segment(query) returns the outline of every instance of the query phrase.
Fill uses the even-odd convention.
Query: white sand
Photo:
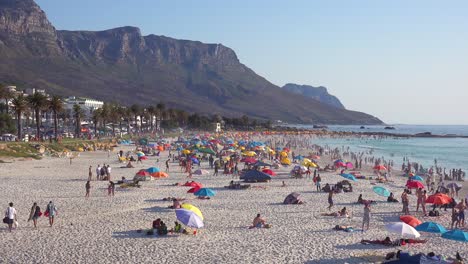
[[[398,249],[379,246],[358,244],[361,239],[382,239],[389,234],[392,239],[398,237],[385,232],[384,223],[398,220],[401,204],[392,204],[380,202],[372,207],[371,231],[349,233],[331,230],[336,224],[351,225],[360,230],[362,218],[362,205],[353,204],[362,191],[364,198],[380,201],[385,200],[373,193],[369,180],[362,180],[354,185],[354,192],[335,196],[335,211],[346,205],[355,215],[349,220],[320,216],[320,212],[327,212],[327,193],[315,193],[315,187],[310,179],[290,179],[284,167],[271,183],[254,184],[268,189],[230,190],[222,188],[231,180],[231,176],[193,176],[206,186],[217,190],[217,196],[208,201],[196,200],[192,194],[187,194],[188,187],[169,186],[176,182],[185,182],[187,178],[176,164],[171,164],[173,171],[168,179],[141,183],[143,187],[123,190],[117,187],[114,199],[107,197],[106,182],[92,182],[92,196],[88,201],[84,197],[84,186],[87,178],[89,165],[93,165],[93,175],[96,164],[111,163],[113,180],[119,179],[123,176],[130,178],[140,169],[156,165],[164,169],[164,157],[157,165],[154,157],[133,169],[120,169],[113,155],[109,160],[104,152],[83,153],[69,165],[68,159],[48,158],[38,161],[17,161],[7,164],[0,164],[0,191],[1,210],[6,209],[8,202],[13,201],[18,212],[20,228],[10,234],[3,224],[0,230],[0,263],[236,263],[368,263],[365,259],[353,257],[368,254],[381,255]],[[201,209],[205,217],[205,227],[197,236],[183,235],[162,237],[151,237],[137,233],[137,229],[149,228],[153,219],[160,218],[171,228],[175,219],[175,211],[166,208],[172,202],[162,202],[161,198],[170,196],[194,199],[189,201]],[[422,238],[430,239],[427,244],[401,248],[412,252],[433,252],[452,256],[458,250],[462,256],[468,257],[468,244],[444,239],[438,235],[422,233]],[[39,219],[39,229],[34,231],[32,222],[26,222],[33,202],[37,201],[43,211],[49,200],[53,200],[59,211],[55,226],[50,229],[46,218]],[[307,203],[303,205],[282,205],[283,199],[293,191],[300,192]],[[274,227],[270,229],[247,229],[258,212]],[[399,197],[404,183],[403,177],[398,177],[395,184],[385,185]],[[328,172],[322,175],[322,186],[326,183],[335,183],[343,178]],[[450,219],[448,212],[437,221],[448,227]],[[411,210],[415,210],[415,197],[411,196]],[[432,220],[417,214],[421,221]],[[286,181],[287,187],[280,187],[282,180]],[[165,151],[161,157],[168,156]]]

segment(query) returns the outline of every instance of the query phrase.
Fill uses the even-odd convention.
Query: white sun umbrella
[[[390,223],[385,225],[386,230],[390,232],[398,234],[402,237],[405,237],[416,238],[420,237],[420,233],[415,229],[411,226],[403,222],[398,222],[394,223]]]

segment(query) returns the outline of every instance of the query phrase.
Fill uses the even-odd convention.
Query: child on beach
[[[89,198],[90,194],[91,184],[90,186],[90,181],[87,181],[87,183],[85,185],[86,194],[85,195],[86,198]]]

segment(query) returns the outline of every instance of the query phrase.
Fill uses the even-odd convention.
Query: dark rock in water
[[[313,125],[313,128],[318,129],[328,129],[328,126],[324,125]]]
[[[397,128],[390,126],[388,126],[383,129],[390,130],[394,130]]]
[[[424,133],[418,133],[414,135],[416,136],[432,136],[432,133],[430,132],[422,132]]]
[[[361,126],[360,129],[365,129],[365,126]]]

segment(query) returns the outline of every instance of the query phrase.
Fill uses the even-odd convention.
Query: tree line
[[[94,134],[97,135],[99,131],[109,132],[106,129],[110,126],[110,133],[115,136],[117,127],[122,131],[125,126],[129,133],[154,133],[159,128],[176,128],[178,127],[211,130],[214,122],[221,122],[226,129],[254,129],[258,127],[271,128],[271,121],[261,121],[256,119],[252,119],[245,115],[239,118],[231,117],[227,117],[216,114],[209,116],[196,113],[192,113],[179,109],[171,108],[167,109],[165,104],[161,102],[151,105],[144,105],[134,104],[129,107],[113,102],[105,102],[101,108],[97,108],[88,115],[80,105],[74,104],[72,111],[66,111],[63,99],[56,95],[48,97],[41,93],[36,93],[26,96],[21,93],[17,94],[11,93],[4,85],[0,85],[0,100],[4,100],[5,103],[0,104],[1,113],[0,122],[7,124],[4,129],[0,124],[0,133],[13,133],[15,129],[19,140],[23,137],[23,121],[24,117],[28,123],[32,116],[34,121],[36,130],[36,139],[41,138],[40,130],[41,126],[42,114],[51,114],[53,121],[53,126],[54,136],[57,141],[58,133],[59,120],[66,121],[72,121],[75,128],[75,136],[81,137],[81,122],[89,116],[89,120],[93,123]],[[16,129],[10,125],[14,122],[9,114],[13,114],[16,120]],[[8,103],[11,99],[12,109],[9,109]]]

